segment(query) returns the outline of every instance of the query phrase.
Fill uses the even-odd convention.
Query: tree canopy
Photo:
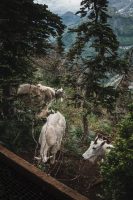
[[[89,97],[97,99],[93,96],[98,94],[98,98],[101,98],[105,100],[107,95],[111,88],[104,88],[104,84],[101,83],[107,79],[109,74],[117,73],[125,67],[125,63],[119,59],[117,52],[119,45],[116,36],[113,32],[108,22],[109,15],[108,14],[108,0],[81,0],[81,6],[80,11],[76,12],[85,20],[78,26],[79,27],[69,30],[77,33],[77,38],[75,43],[71,49],[68,54],[69,59],[75,61],[75,59],[81,59],[83,56],[82,52],[86,52],[86,56],[83,60],[82,66],[83,64],[82,73],[84,74],[84,78],[82,82],[86,91],[86,97],[91,98]],[[94,54],[90,55],[90,52],[91,48]],[[88,44],[90,48],[85,48],[86,44]],[[104,89],[104,95],[102,94]]]
[[[9,99],[11,95],[10,92],[11,88],[14,84],[16,86],[23,82],[33,82],[32,78],[34,70],[31,60],[31,57],[38,56],[43,56],[47,54],[52,47],[51,42],[50,44],[49,38],[58,36],[60,37],[63,31],[64,27],[62,23],[61,18],[55,14],[49,11],[47,5],[36,4],[33,0],[11,0],[13,1],[7,0],[1,0],[0,3],[0,82],[2,93],[3,91],[2,98],[2,103],[4,103],[6,108],[10,106],[5,105],[5,99]]]

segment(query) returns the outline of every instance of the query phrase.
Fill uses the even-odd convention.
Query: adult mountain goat
[[[19,86],[17,91],[17,95],[23,97],[21,96],[25,97],[29,97],[29,98],[32,104],[33,103],[38,103],[40,105],[44,105],[42,104],[49,105],[50,105],[55,98],[55,100],[60,99],[62,103],[64,95],[64,92],[62,88],[58,89],[53,88],[51,87],[45,86],[41,84],[34,85],[30,84],[22,84],[20,85]]]
[[[66,126],[66,122],[64,116],[59,112],[57,112],[53,114],[48,115],[47,121],[42,128],[41,133],[39,139],[39,144],[41,145],[40,152],[40,156],[35,158],[39,160],[40,160],[44,163],[45,163],[50,159],[51,164],[54,164],[55,162],[56,153],[60,150],[62,140],[63,134],[64,136]]]
[[[101,135],[98,135],[93,142],[92,140],[90,144],[90,145],[86,152],[82,155],[85,160],[89,160],[92,163],[96,163],[99,159],[103,159],[105,156],[105,154],[110,152],[113,147],[114,149],[114,146],[113,145],[109,143],[108,139]]]

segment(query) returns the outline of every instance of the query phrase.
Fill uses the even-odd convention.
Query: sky
[[[80,4],[81,0],[35,0],[35,2],[47,4],[50,10],[55,13],[62,14],[68,11],[70,11],[75,12],[79,10],[80,6]]]

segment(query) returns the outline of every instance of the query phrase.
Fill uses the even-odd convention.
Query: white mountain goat
[[[100,159],[103,159],[104,158],[106,153],[109,153],[112,148],[114,148],[113,145],[109,144],[108,143],[107,139],[98,135],[95,139],[94,141],[91,141],[90,146],[84,154],[82,155],[85,160],[89,160],[90,162],[95,163]]]
[[[46,104],[46,98],[45,96],[41,91],[36,85],[28,84],[20,84],[17,91],[17,96],[24,102],[26,106],[33,106],[31,105],[37,106],[35,105],[40,106],[44,106],[42,105]]]
[[[38,87],[34,85],[30,84],[20,84],[17,91],[17,95],[24,95],[29,94],[40,95],[40,90],[38,90]]]
[[[63,89],[62,88],[58,89],[55,89],[51,87],[45,86],[41,84],[34,85],[30,84],[23,84],[19,85],[17,92],[17,95],[21,97],[21,98],[23,97],[24,102],[27,102],[27,97],[29,101],[29,103],[33,104],[37,104],[38,106],[41,105],[39,106],[45,105],[50,106],[50,105],[54,99],[61,99],[59,100],[63,101],[64,93]]]
[[[64,136],[66,126],[66,122],[64,117],[60,112],[56,112],[58,113],[51,114],[48,116],[47,121],[42,128],[41,133],[39,139],[39,143],[41,146],[40,150],[40,154],[39,157],[35,157],[35,159],[40,160],[44,163],[45,163],[50,159],[51,164],[54,164],[55,162],[56,153],[60,150],[62,140],[63,134]]]

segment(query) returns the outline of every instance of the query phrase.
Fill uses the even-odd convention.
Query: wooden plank
[[[72,200],[70,199],[77,200],[89,200],[88,198],[80,194],[76,191],[69,187],[58,181],[54,178],[48,175],[37,168],[33,165],[23,159],[18,156],[1,145],[0,146],[0,160],[2,160],[10,166],[15,170],[21,175],[27,178],[31,181],[35,181],[33,182],[38,185],[43,189],[43,187],[44,185],[48,192],[51,192],[57,197],[61,200],[63,199],[66,200]]]

